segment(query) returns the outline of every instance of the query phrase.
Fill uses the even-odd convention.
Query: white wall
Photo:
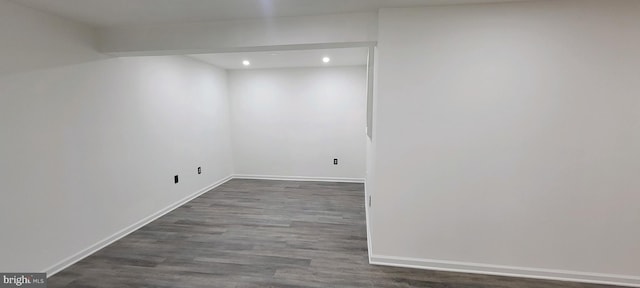
[[[378,82],[374,130],[375,150],[375,178],[366,186],[373,185],[374,197],[372,210],[373,256],[375,261],[399,264],[542,276],[576,278],[599,281],[616,281],[640,285],[640,176],[640,112],[640,85],[638,70],[640,61],[640,1],[588,1],[536,1],[523,3],[455,6],[403,9],[383,9],[379,16]],[[502,265],[507,269],[479,264]],[[554,271],[540,271],[531,268],[550,269]]]
[[[287,17],[279,17],[264,19],[188,23],[182,24],[158,24],[134,26],[102,28],[98,30],[98,39],[101,51],[123,55],[133,55],[140,53],[146,55],[150,53],[165,54],[193,54],[190,52],[223,52],[243,50],[260,50],[270,46],[280,46],[320,44],[325,45],[329,44],[342,45],[353,43],[375,41],[377,28],[376,13],[356,13]]]
[[[318,68],[261,69],[257,70],[233,70],[229,72],[229,85],[232,108],[232,122],[235,174],[260,175],[363,179],[365,168],[366,72],[364,67],[323,67]],[[333,165],[333,158],[339,158],[339,165]]]
[[[0,197],[0,271],[45,271],[66,258],[112,235],[118,231],[223,178],[232,174],[226,72],[185,57],[158,57],[107,59],[93,50],[89,29],[52,16],[46,15],[0,0],[0,63],[14,63],[0,77]],[[175,173],[181,176],[179,185],[172,182]],[[203,166],[203,175],[196,175],[197,166]]]
[[[93,49],[94,39],[93,30],[87,26],[79,25],[12,3],[6,0],[0,0],[0,35],[2,40],[0,44],[0,76],[11,73],[84,62],[101,58],[103,57]]]

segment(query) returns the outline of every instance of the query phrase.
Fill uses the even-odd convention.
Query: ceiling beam
[[[102,28],[97,31],[99,50],[104,53],[119,56],[164,55],[211,53],[228,52],[245,52],[283,50],[297,50],[331,48],[368,47],[374,46],[377,40],[377,13],[352,13],[331,15],[288,17],[236,21],[208,22],[181,24],[147,25],[130,27]]]

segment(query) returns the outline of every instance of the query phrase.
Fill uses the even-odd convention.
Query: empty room
[[[0,0],[0,287],[274,287],[591,288],[640,287],[640,0]]]

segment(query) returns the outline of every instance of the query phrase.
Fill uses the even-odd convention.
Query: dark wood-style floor
[[[591,288],[608,286],[443,272],[368,265],[363,184],[250,180],[231,180],[48,279],[50,287],[226,287],[232,288],[265,287],[426,287],[441,288],[506,287],[575,287]]]

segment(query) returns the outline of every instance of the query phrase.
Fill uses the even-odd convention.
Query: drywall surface
[[[640,84],[638,71],[640,57],[640,1],[534,1],[521,3],[454,6],[380,10],[376,105],[373,157],[375,176],[367,186],[373,185],[374,196],[372,210],[373,255],[383,259],[403,259],[415,263],[436,263],[444,261],[559,270],[616,275],[640,285],[640,176],[640,112]]]
[[[1,0],[0,64],[13,57],[24,57],[0,76],[0,191],[2,200],[0,204],[0,271],[44,271],[63,260],[221,179],[232,173],[226,72],[185,57],[149,57],[110,59],[94,52],[85,37],[85,28],[58,18],[38,13]],[[43,38],[36,44],[26,41],[6,42],[6,38],[16,31]],[[45,67],[39,67],[27,59],[21,48],[34,50],[34,56],[48,63]],[[66,51],[86,51],[74,58]],[[180,174],[180,184],[174,184],[172,177]],[[203,175],[196,174],[198,165],[202,167]]]
[[[15,4],[6,0],[0,0],[0,49],[0,76],[11,73],[84,62],[103,57],[92,48],[94,42],[93,31],[88,27],[75,24],[59,18],[50,16],[41,12]]]
[[[366,72],[365,67],[323,67],[316,68],[261,69],[257,70],[233,70],[229,72],[229,93],[231,100],[235,174],[364,179],[365,170]],[[333,158],[338,158],[338,165],[333,165]]]
[[[337,45],[358,42],[370,42],[376,40],[377,24],[377,14],[371,12],[355,13],[289,17],[279,17],[264,19],[205,22],[166,25],[160,24],[104,28],[98,29],[97,38],[102,52],[123,55],[130,55],[138,53],[179,54],[190,54],[198,52],[222,52],[246,50],[259,50],[263,47],[275,46],[331,44]]]

